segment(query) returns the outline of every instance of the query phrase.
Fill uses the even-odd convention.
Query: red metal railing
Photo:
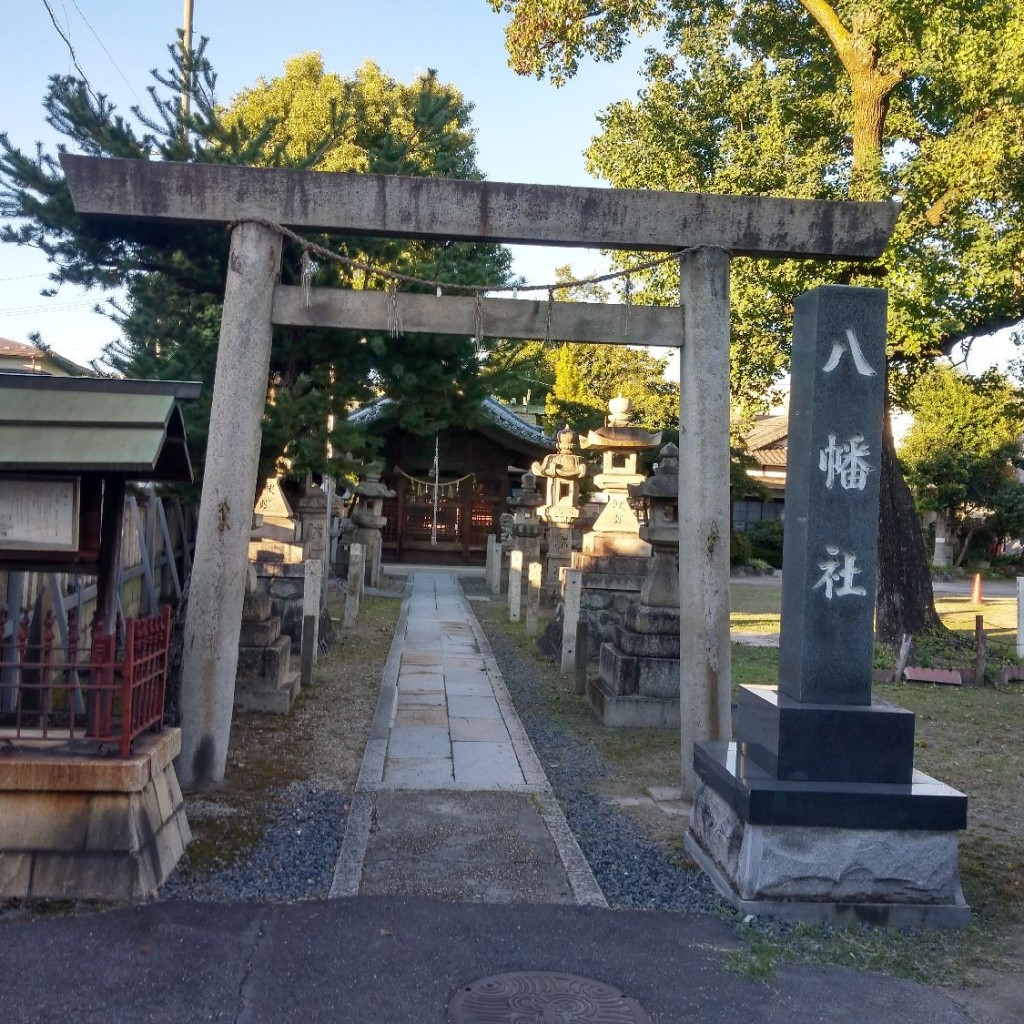
[[[63,744],[84,741],[117,747],[121,757],[128,757],[135,737],[163,722],[170,630],[170,607],[164,606],[158,616],[128,620],[124,625],[124,642],[119,651],[118,632],[106,636],[103,621],[94,621],[90,633],[91,646],[84,651],[79,645],[77,620],[73,612],[68,617],[68,645],[54,645],[54,615],[49,611],[36,636],[31,636],[28,612],[23,613],[15,631],[13,657],[7,653],[13,645],[0,646],[0,740],[24,746]],[[7,612],[0,607],[0,645],[4,635]]]

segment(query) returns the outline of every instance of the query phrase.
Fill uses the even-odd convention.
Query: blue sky
[[[570,185],[597,184],[584,170],[583,151],[598,128],[595,116],[611,102],[636,95],[643,83],[639,72],[644,46],[636,43],[613,65],[584,64],[577,77],[562,89],[514,75],[505,62],[504,18],[494,14],[485,0],[311,0],[291,4],[261,0],[195,0],[194,31],[211,39],[207,53],[218,72],[218,99],[225,103],[241,88],[281,73],[285,59],[310,50],[322,52],[327,69],[346,75],[370,57],[392,76],[406,82],[428,67],[437,69],[442,80],[454,83],[475,107],[479,164],[489,179]],[[49,0],[49,5],[75,52],[77,62],[96,92],[105,92],[123,113],[146,95],[151,69],[168,67],[167,47],[182,19],[183,0]],[[33,330],[60,352],[81,362],[98,355],[102,344],[118,334],[111,322],[90,309],[103,295],[66,287],[54,298],[42,298],[47,264],[37,251],[0,244],[0,336],[25,341]],[[51,149],[57,137],[45,123],[41,104],[49,73],[76,73],[68,48],[55,29],[43,0],[23,0],[8,11],[0,72],[0,126],[19,147],[30,150],[38,140]],[[608,265],[597,251],[515,247],[516,270],[534,284],[552,280],[554,266],[570,261],[579,274],[601,273]],[[1016,353],[1005,343],[977,342],[970,368],[977,370]]]
[[[194,0],[194,34],[210,37],[207,53],[218,73],[218,99],[225,103],[241,88],[281,73],[287,57],[315,49],[323,54],[326,68],[346,75],[370,57],[392,76],[406,82],[426,68],[436,68],[442,80],[454,83],[473,104],[480,165],[489,179],[566,184],[598,184],[585,173],[582,152],[597,129],[595,114],[612,101],[634,95],[642,84],[638,70],[644,49],[638,44],[617,65],[589,65],[564,89],[514,75],[506,64],[502,18],[494,14],[485,0],[308,0],[290,5],[254,0]],[[149,0],[131,4],[114,0],[50,0],[50,5],[94,91],[106,93],[124,113],[146,95],[151,69],[169,65],[166,48],[181,23],[183,0]],[[66,287],[52,300],[38,295],[45,284],[46,262],[37,252],[0,244],[0,336],[24,341],[34,329],[61,353],[82,361],[98,354],[103,342],[117,335],[116,327],[90,309],[100,295]],[[45,124],[41,103],[50,73],[76,73],[67,46],[54,27],[43,0],[25,0],[10,11],[0,70],[0,128],[23,150],[42,140],[51,150],[57,135]],[[570,260],[580,273],[596,273],[608,268],[599,252],[516,247],[516,270],[538,284],[552,279],[553,267]]]

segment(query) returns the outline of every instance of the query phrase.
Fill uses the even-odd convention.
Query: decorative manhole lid
[[[449,1005],[450,1024],[650,1024],[650,1018],[637,1002],[604,983],[583,977],[553,972],[517,972],[482,978],[457,992]]]

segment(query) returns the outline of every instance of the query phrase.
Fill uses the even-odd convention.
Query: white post
[[[1017,597],[1017,632],[1016,649],[1018,658],[1024,658],[1024,577],[1018,576],[1016,580],[1017,587],[1016,591]]]
[[[696,785],[693,763],[695,743],[731,739],[731,656],[729,630],[729,413],[730,409],[729,372],[730,311],[729,306],[729,255],[721,249],[702,247],[685,254],[680,261],[680,282],[683,329],[680,369],[679,518],[681,722],[681,772],[684,797],[692,798]]]
[[[317,559],[307,559],[304,564],[303,612],[301,630],[300,653],[300,683],[302,687],[308,687],[311,681],[313,668],[318,658],[318,639],[322,591],[323,563]]]
[[[276,232],[252,222],[241,222],[232,232],[218,351],[204,477],[185,628],[181,691],[182,749],[175,766],[182,786],[223,782],[230,733],[243,599],[247,575],[247,555],[261,439],[261,424],[266,402],[272,337],[271,315],[274,284],[280,267],[282,237]]]
[[[358,614],[362,590],[364,567],[364,561],[363,546],[358,543],[351,543],[349,550],[349,563],[347,581],[347,591],[344,609],[343,625],[347,628],[353,626]]]
[[[528,585],[526,615],[526,635],[533,636],[538,632],[540,599],[540,592],[542,580],[542,565],[538,562],[531,562],[528,567]]]
[[[582,582],[582,569],[566,569],[564,576],[564,583],[562,604],[563,616],[563,625],[561,663],[561,673],[575,672],[577,627],[581,612]]]
[[[510,621],[515,622],[520,621],[521,615],[522,582],[523,552],[519,550],[513,550],[510,554],[510,564],[508,590],[508,609]]]

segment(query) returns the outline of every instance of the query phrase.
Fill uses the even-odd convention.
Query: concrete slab
[[[396,704],[398,708],[409,706],[421,706],[446,707],[446,698],[443,690],[432,690],[406,689],[399,690]]]
[[[448,703],[450,715],[454,717],[477,718],[501,718],[501,713],[494,697],[466,696],[450,696]]]
[[[388,745],[388,760],[395,758],[438,758],[451,756],[450,741],[447,725],[441,728],[417,727],[392,727]]]
[[[472,742],[454,741],[452,745],[455,778],[457,782],[468,784],[482,790],[500,788],[504,785],[524,785],[525,779],[511,743],[480,741]]]
[[[510,743],[509,733],[505,723],[502,719],[487,718],[467,718],[451,717],[448,722],[452,741]]]
[[[400,704],[397,709],[393,725],[394,729],[417,728],[430,728],[448,730],[448,720],[446,709],[443,704],[431,705],[418,705]]]
[[[524,794],[430,793],[386,793],[377,794],[377,831],[369,838],[361,895],[393,895],[425,893],[444,899],[508,903],[523,902],[574,903],[571,886],[542,820],[530,797]]]
[[[453,762],[451,758],[404,758],[390,757],[385,761],[383,784],[387,787],[413,789],[442,789],[451,786],[454,782]]]

